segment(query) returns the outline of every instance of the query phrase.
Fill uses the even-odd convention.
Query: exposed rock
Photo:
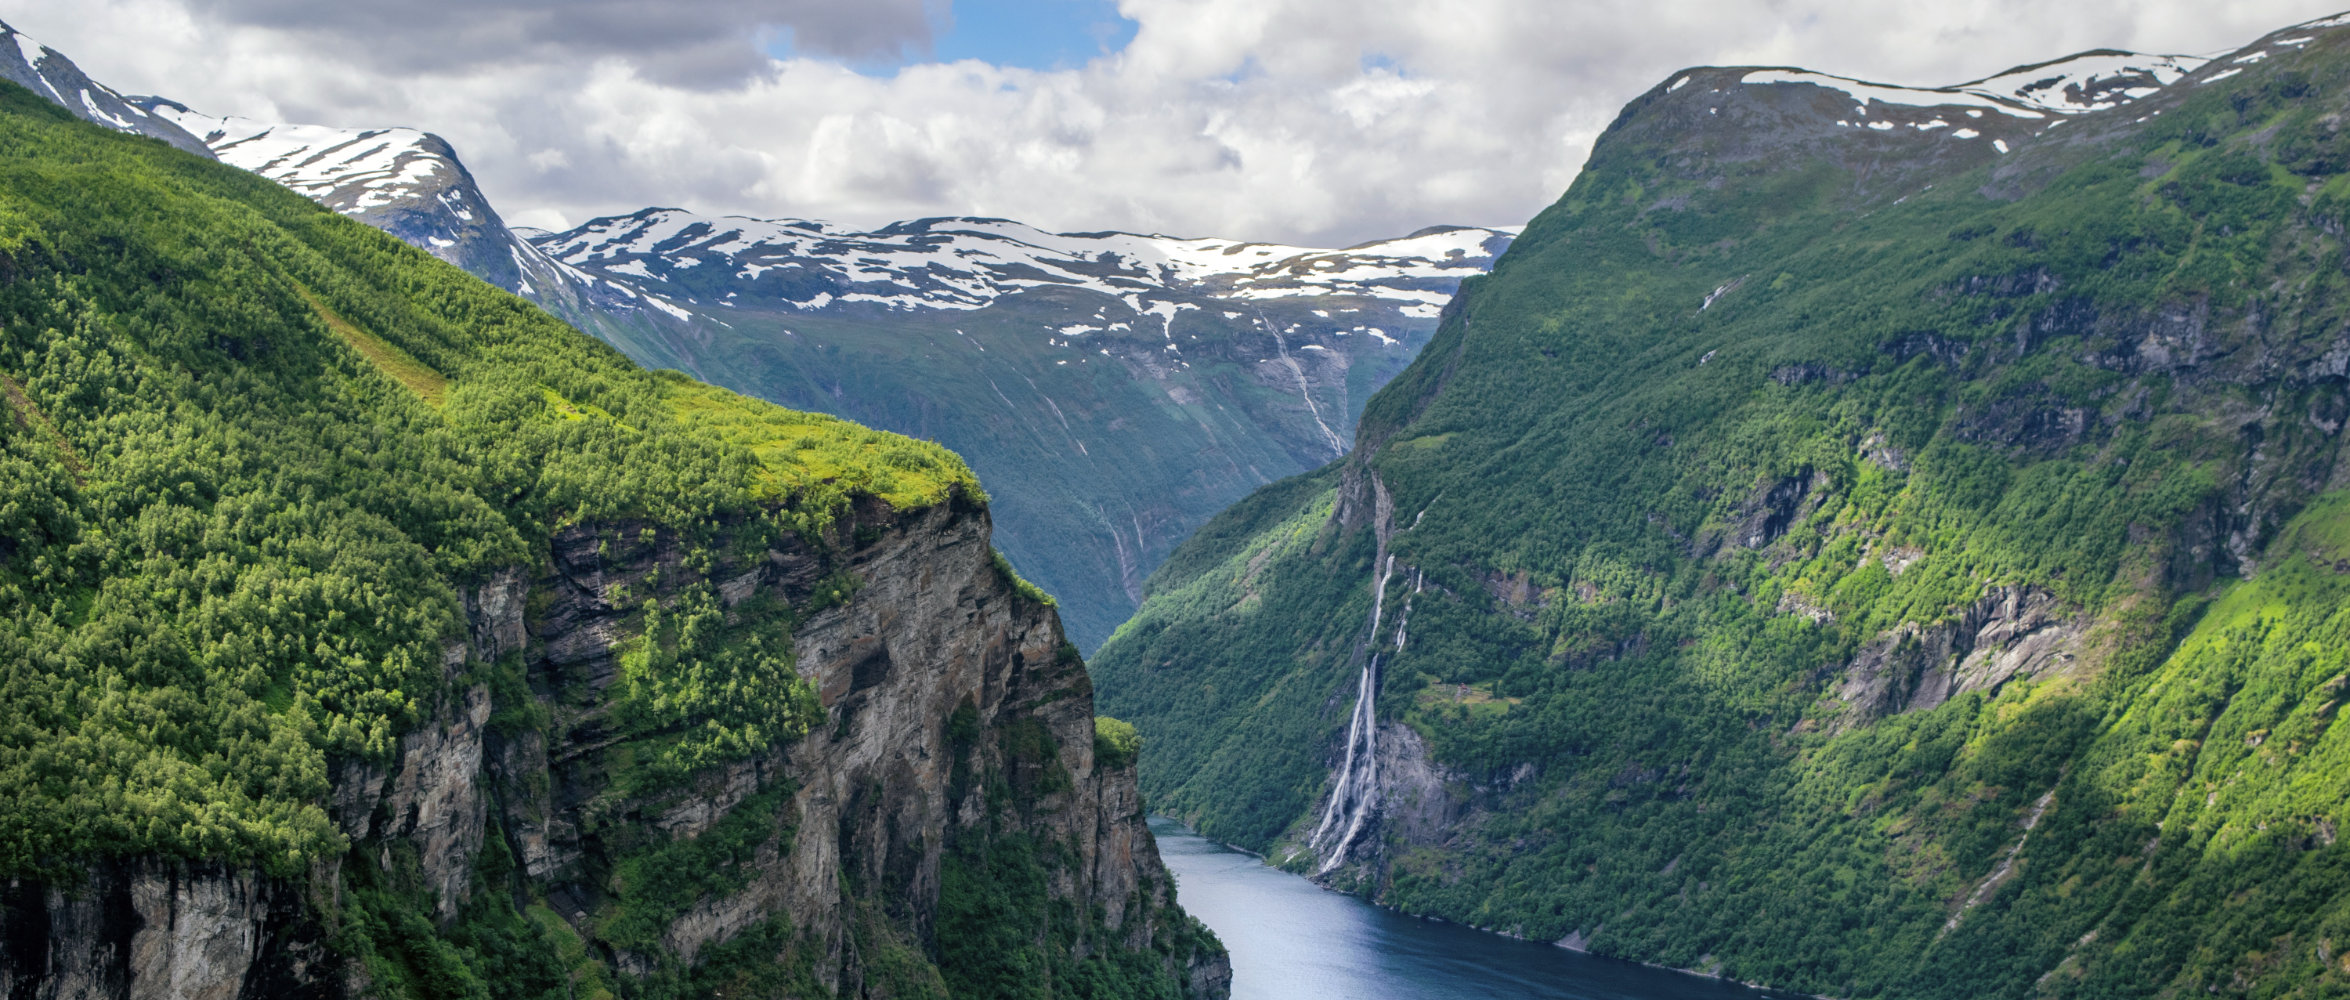
[[[1922,331],[1904,335],[1884,345],[1881,350],[1897,365],[1916,357],[1925,356],[1938,364],[1955,368],[1965,360],[1971,347],[1970,343],[1929,331]]]
[[[2077,659],[2088,624],[2082,617],[2066,615],[2053,596],[2042,590],[2001,586],[1993,588],[1953,619],[1929,625],[1902,623],[1866,645],[1845,669],[1836,695],[1849,709],[1837,725],[1848,728],[1891,714],[1934,707],[1957,695],[1972,691],[1994,691],[2013,679],[2056,673]]]
[[[1759,550],[1775,541],[1820,506],[1821,498],[1814,495],[1816,490],[1827,483],[1824,475],[1807,469],[1766,484],[1740,509],[1733,537],[1740,546]]]
[[[1962,412],[1953,431],[1960,440],[1992,445],[2022,452],[2044,455],[2056,454],[2083,440],[2089,426],[2087,409],[2069,405],[2044,386],[2032,386]]]
[[[1860,453],[1862,459],[1888,471],[1906,473],[1910,467],[1910,461],[1906,452],[1890,445],[1882,433],[1872,434],[1862,442]]]
[[[40,887],[18,881],[0,891],[0,994],[27,1000],[227,1000],[327,997],[340,993],[327,971],[333,962],[323,945],[323,932],[289,884],[212,866],[140,862],[97,866],[75,885]]]
[[[1800,615],[1816,625],[1832,624],[1835,620],[1834,614],[1805,596],[1793,590],[1783,592],[1775,610],[1781,614]]]
[[[1521,620],[1531,621],[1548,602],[1549,596],[1542,588],[1536,586],[1531,574],[1521,570],[1510,574],[1492,570],[1478,578],[1498,606],[1507,613]]]
[[[762,592],[804,605],[818,582],[845,573],[857,582],[846,600],[805,617],[792,633],[797,669],[817,687],[829,722],[771,752],[704,770],[685,783],[622,797],[610,785],[626,741],[611,730],[605,693],[633,624],[619,588],[690,579],[678,540],[637,525],[574,525],[558,535],[542,573],[499,572],[463,594],[469,629],[445,660],[448,682],[387,762],[338,761],[327,807],[367,863],[412,872],[444,923],[455,919],[470,893],[494,814],[532,892],[591,937],[619,839],[694,839],[752,801],[777,810],[773,834],[751,852],[741,889],[700,899],[662,928],[658,948],[684,962],[780,916],[812,947],[816,977],[844,996],[866,995],[857,921],[882,913],[904,940],[928,950],[936,929],[943,857],[964,838],[1020,833],[1070,850],[1049,891],[1107,929],[1075,942],[1075,954],[1160,947],[1181,915],[1145,819],[1132,768],[1095,767],[1091,680],[1064,640],[1054,608],[1023,597],[992,561],[987,512],[962,502],[900,515],[866,501],[818,547],[795,538],[708,577],[730,609]],[[342,891],[339,867],[315,864],[308,879],[274,879],[255,872],[137,861],[99,868],[75,885],[12,884],[0,890],[0,994],[37,1000],[211,1000],[366,993],[365,971],[324,949],[319,910]],[[1167,973],[1203,998],[1223,997],[1231,971],[1219,950],[1166,955]],[[490,684],[463,682],[479,664],[522,660],[532,704],[495,704]],[[1015,727],[1049,736],[1049,759],[1016,758],[998,735]],[[650,973],[662,956],[619,951],[612,964],[623,976]],[[979,739],[959,745],[948,724],[961,708],[975,712]],[[507,709],[545,723],[490,722]]]
[[[1464,803],[1450,791],[1448,771],[1435,762],[1426,742],[1409,725],[1389,722],[1382,727],[1380,774],[1383,786],[1381,794],[1383,829],[1399,843],[1411,845],[1428,845],[1442,842],[1463,812]]]
[[[468,893],[473,862],[483,843],[487,804],[476,781],[484,760],[484,731],[491,709],[488,688],[479,685],[449,692],[436,720],[403,738],[391,790],[382,807],[387,818],[379,834],[413,843],[427,884],[437,900],[437,917],[445,922],[453,919]]]

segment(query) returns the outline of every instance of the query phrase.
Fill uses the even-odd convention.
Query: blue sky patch
[[[908,65],[975,59],[998,66],[1050,70],[1081,67],[1095,59],[1121,51],[1133,38],[1139,25],[1119,14],[1115,0],[953,0],[950,6],[943,3],[933,22],[933,44],[928,51],[912,46],[894,58],[881,57],[847,61],[851,68],[868,75],[888,76]],[[797,51],[788,29],[767,48],[780,59],[793,57]]]

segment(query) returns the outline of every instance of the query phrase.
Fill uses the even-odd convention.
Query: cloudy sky
[[[1951,84],[2095,46],[2192,55],[2236,47],[2276,27],[2335,12],[2350,0],[1268,0],[407,0],[0,0],[0,16],[121,91],[165,94],[207,113],[345,126],[415,125],[449,137],[509,221],[553,229],[650,205],[868,225],[928,215],[1003,215],[1058,230],[1118,229],[1339,245],[1443,223],[1515,225],[1557,197],[1619,106],[1678,68],[1701,64],[1787,64],[1893,83]]]

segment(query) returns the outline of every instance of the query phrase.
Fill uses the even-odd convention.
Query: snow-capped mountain
[[[2144,97],[2181,80],[2211,60],[2202,57],[2151,55],[2113,50],[2092,50],[2054,61],[2018,67],[1953,89],[2050,112],[2070,114],[2101,110]]]
[[[1018,293],[1049,290],[1092,294],[1123,308],[1114,326],[1149,328],[1172,343],[1179,316],[1195,310],[1215,310],[1234,320],[1279,299],[1345,299],[1345,311],[1364,320],[1351,325],[1324,323],[1336,335],[1360,334],[1389,343],[1397,339],[1370,322],[1384,315],[1413,321],[1434,319],[1461,279],[1485,271],[1516,230],[1437,226],[1405,237],[1338,249],[1114,233],[1055,234],[1004,219],[928,218],[859,233],[817,221],[708,217],[673,209],[649,209],[632,215],[598,219],[565,233],[537,235],[530,241],[577,274],[590,275],[610,292],[642,297],[646,306],[681,321],[698,311],[719,319],[744,308],[879,315],[902,312],[980,310]],[[1079,323],[1040,331],[1066,339],[1111,328]]]
[[[18,84],[40,96],[48,98],[84,120],[124,131],[152,136],[197,155],[211,155],[203,142],[174,123],[157,117],[109,87],[91,80],[68,58],[0,22],[0,77]]]
[[[1898,86],[1790,67],[1697,67],[1673,74],[1631,103],[1611,128],[1601,159],[1643,155],[1672,158],[1691,180],[1712,184],[1727,178],[1821,163],[1845,168],[1848,187],[1835,195],[1849,204],[1872,204],[1906,197],[1965,168],[1994,164],[2049,131],[2070,126],[2073,135],[2160,114],[2202,83],[2230,75],[2218,61],[2202,57],[2096,50],[2022,66],[1967,83],[1935,87]],[[1994,181],[2002,184],[2052,163],[2044,157],[1992,170]],[[2261,58],[2266,47],[2285,43],[2259,42],[2230,59]],[[1656,207],[1681,213],[1682,202],[1669,199]]]
[[[534,239],[543,251],[581,271],[684,287],[705,287],[714,272],[737,284],[717,305],[730,306],[746,292],[803,311],[852,305],[894,310],[981,308],[1012,292],[1043,288],[1083,289],[1127,302],[1138,312],[1154,312],[1140,303],[1177,289],[1235,302],[1339,294],[1381,299],[1408,315],[1431,318],[1462,277],[1481,272],[1514,231],[1441,226],[1398,239],[1335,249],[1113,233],[1054,234],[1004,219],[929,218],[860,233],[813,221],[707,217],[672,209],[651,209],[628,216],[598,219],[570,231]]]
[[[2199,57],[2136,54],[2112,50],[2097,50],[2019,68],[1957,86],[1926,88],[1889,85],[1792,68],[1708,68],[1689,71],[1664,86],[1668,95],[1702,79],[1715,94],[1734,87],[1807,86],[1840,94],[1851,103],[1849,112],[1833,116],[1837,128],[1939,134],[1939,138],[1980,142],[2003,154],[2015,138],[2040,132],[2072,117],[2103,111],[2149,97],[2186,78],[2210,61]]]
[[[936,217],[863,231],[807,220],[760,220],[651,209],[527,239],[584,283],[598,333],[635,357],[783,402],[939,440],[967,456],[998,499],[998,542],[1029,575],[1063,598],[1063,616],[1082,644],[1098,643],[1140,600],[1142,580],[1192,528],[1256,485],[1316,467],[1343,452],[1367,396],[1416,357],[1461,280],[1487,271],[1516,230],[1445,227],[1343,249],[1115,233],[1054,233],[1002,219]]]
[[[214,118],[162,97],[128,98],[128,105],[195,138],[218,159],[269,178],[336,211],[374,226],[508,290],[558,288],[570,282],[556,266],[506,227],[448,143],[437,135],[411,128],[349,129],[328,126],[275,124],[234,117]]]

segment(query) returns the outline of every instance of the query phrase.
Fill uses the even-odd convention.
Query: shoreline
[[[1298,878],[1324,892],[1353,899],[1391,914],[1427,922],[1456,926],[1505,939],[1554,948],[1593,959],[1676,973],[1741,987],[1747,990],[1789,1000],[1842,1000],[1829,995],[1808,993],[1741,980],[1705,971],[1591,952],[1587,948],[1567,943],[1580,937],[1579,932],[1553,942],[1543,942],[1502,930],[1454,921],[1436,915],[1412,913],[1393,906],[1334,888],[1314,878],[1286,870],[1270,863],[1266,855],[1206,836],[1181,818],[1162,814],[1153,814],[1148,818],[1168,821],[1187,833],[1219,848],[1253,858],[1269,870]]]

